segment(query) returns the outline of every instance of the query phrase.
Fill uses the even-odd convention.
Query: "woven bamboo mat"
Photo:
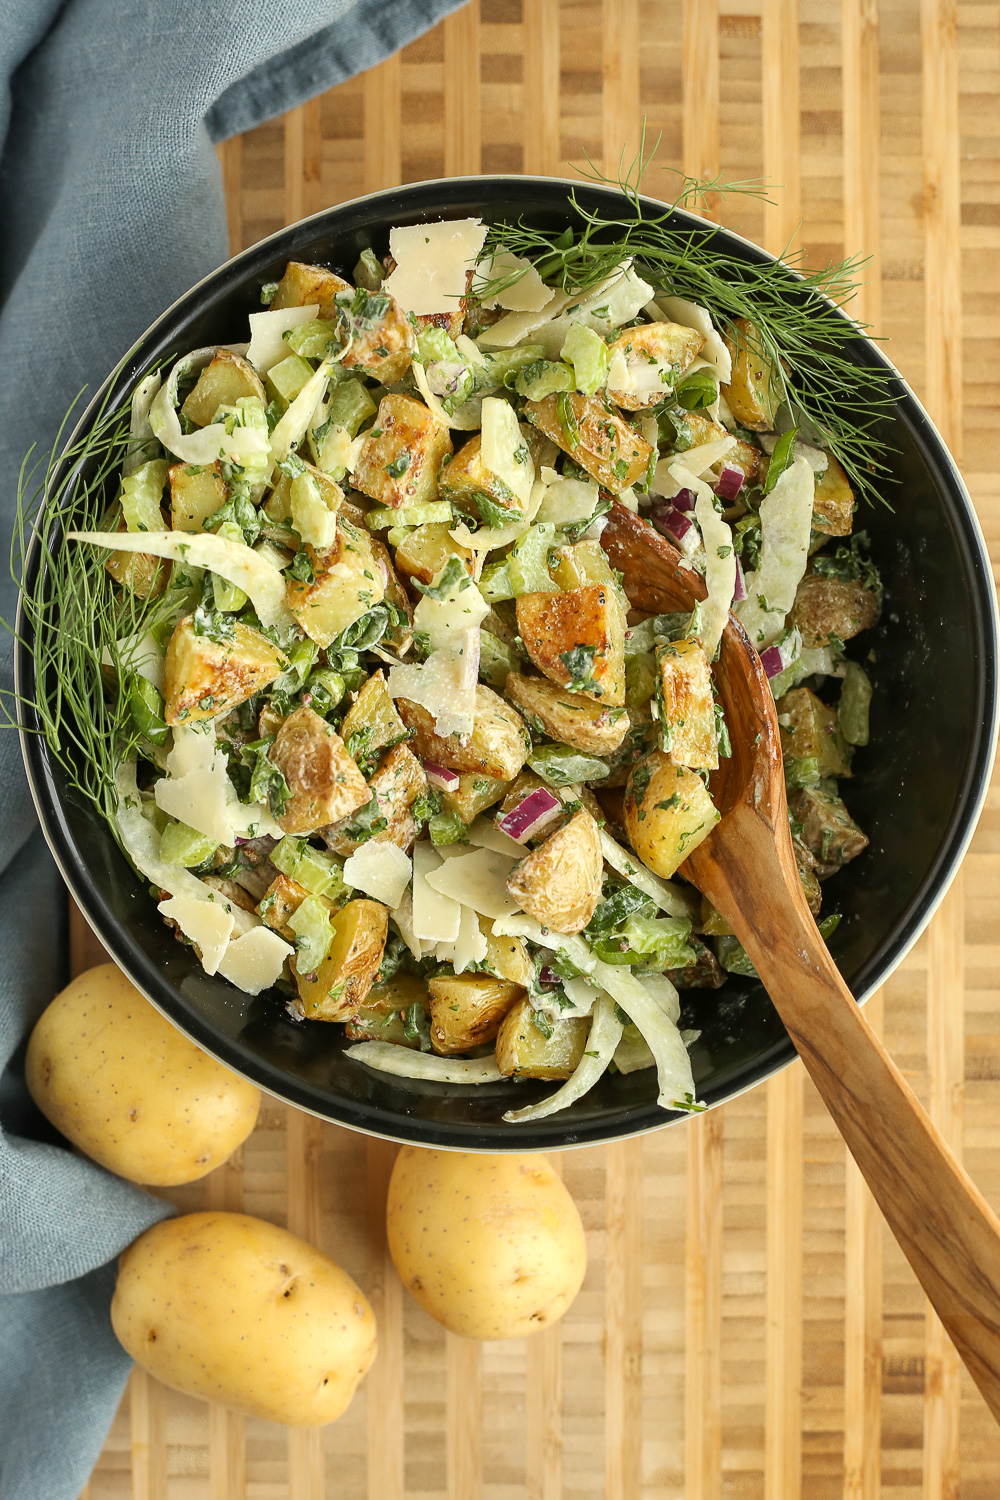
[[[940,1331],[799,1065],[721,1111],[637,1142],[565,1154],[560,1165],[589,1231],[590,1267],[584,1290],[560,1326],[529,1341],[478,1346],[447,1336],[405,1296],[384,1253],[383,1200],[393,1150],[265,1100],[259,1127],[238,1158],[175,1198],[182,1211],[210,1205],[241,1208],[285,1224],[331,1252],[367,1289],[380,1319],[380,1358],[347,1415],[323,1433],[295,1433],[182,1398],[136,1371],[86,1493],[87,1500],[516,1500],[798,1500],[995,1500],[1000,1493],[1000,1435]],[[1000,343],[1000,5],[962,0],[480,0],[379,68],[221,151],[234,249],[320,207],[398,182],[479,171],[566,174],[587,153],[610,168],[638,138],[642,115],[662,137],[660,162],[702,176],[769,179],[777,207],[736,199],[712,206],[723,220],[778,252],[794,238],[816,265],[855,251],[875,254],[861,313],[891,339],[890,353],[919,391],[962,463],[995,557],[1000,557],[997,378]],[[867,1013],[994,1205],[1000,1206],[1000,799],[996,785],[963,871],[929,931]],[[670,177],[653,170],[646,188],[670,196]],[[98,958],[78,928],[78,965]]]

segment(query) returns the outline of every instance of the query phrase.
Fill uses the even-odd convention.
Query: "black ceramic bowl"
[[[985,793],[996,737],[997,618],[992,581],[982,536],[960,474],[925,413],[901,379],[897,381],[893,507],[870,506],[862,517],[885,582],[886,605],[880,627],[865,636],[874,688],[871,745],[857,755],[849,807],[872,841],[867,854],[825,886],[825,908],[844,913],[831,949],[854,994],[862,1001],[881,983],[913,943],[944,892],[969,842]],[[548,1092],[552,1085],[453,1087],[395,1079],[345,1059],[342,1027],[290,1021],[277,993],[250,998],[220,978],[210,978],[161,923],[144,882],[136,878],[101,821],[74,800],[41,735],[23,735],[25,762],[45,835],[75,900],[111,954],[148,998],[196,1042],[264,1089],[319,1116],[386,1137],[464,1149],[555,1149],[648,1131],[677,1119],[656,1107],[653,1071],[610,1076],[566,1113],[525,1125],[504,1125],[502,1112]],[[153,364],[199,346],[242,339],[263,282],[279,279],[288,258],[323,262],[348,275],[364,246],[384,253],[392,225],[473,214],[564,227],[571,187],[584,207],[621,208],[621,197],[607,189],[511,176],[423,183],[354,201],[287,228],[223,265],[163,314],[131,352],[111,394],[120,395]],[[793,1047],[760,983],[732,977],[721,992],[693,992],[684,1021],[702,1031],[691,1058],[701,1100],[713,1106],[762,1081],[793,1058]],[[33,694],[32,642],[22,636],[17,665],[22,702]],[[771,258],[739,237],[720,231],[719,242],[729,253],[762,264]],[[871,342],[856,336],[850,354],[860,368],[887,363]],[[704,228],[703,221],[678,211],[673,218],[678,228]],[[81,421],[79,436],[112,384],[109,380]],[[28,561],[29,581],[41,566],[37,545]]]

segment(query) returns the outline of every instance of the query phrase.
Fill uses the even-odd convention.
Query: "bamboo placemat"
[[[385,1253],[382,1208],[393,1149],[265,1101],[258,1129],[237,1159],[174,1198],[182,1210],[224,1204],[282,1222],[330,1251],[366,1287],[379,1315],[380,1358],[346,1417],[322,1433],[295,1433],[185,1399],[136,1372],[86,1493],[88,1500],[440,1500],[587,1500],[875,1500],[995,1500],[1000,1491],[1000,1436],[940,1330],[799,1064],[710,1116],[644,1140],[565,1154],[560,1165],[589,1231],[590,1267],[583,1291],[561,1325],[528,1341],[477,1346],[446,1335],[404,1294]],[[1000,552],[997,379],[1000,350],[1000,6],[934,0],[635,0],[483,0],[458,12],[395,59],[221,150],[234,249],[325,205],[402,181],[478,171],[566,174],[588,154],[608,169],[637,144],[642,115],[662,138],[659,162],[701,176],[770,180],[775,207],[737,198],[708,205],[724,221],[777,251],[794,240],[814,265],[855,251],[874,254],[860,314],[891,338],[890,354],[915,385],[961,460],[995,556]],[[1000,1206],[1000,797],[995,786],[965,866],[930,930],[867,1012],[987,1195]],[[671,196],[671,177],[653,168],[647,190]],[[77,965],[99,957],[78,927]]]

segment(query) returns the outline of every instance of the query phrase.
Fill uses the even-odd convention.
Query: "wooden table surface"
[[[447,1335],[404,1294],[385,1253],[382,1208],[393,1149],[265,1100],[258,1128],[239,1156],[201,1183],[173,1194],[180,1208],[241,1207],[303,1234],[341,1261],[369,1292],[379,1318],[380,1357],[345,1418],[322,1432],[292,1432],[183,1398],[136,1371],[86,1493],[87,1500],[480,1500],[798,1500],[995,1500],[1000,1493],[1000,1436],[886,1231],[799,1064],[716,1113],[637,1141],[565,1154],[560,1165],[587,1227],[591,1263],[584,1289],[563,1322],[532,1340],[478,1346]],[[676,171],[773,183],[771,207],[741,197],[711,204],[718,217],[777,252],[794,240],[814,265],[858,251],[873,255],[859,314],[879,329],[960,459],[996,560],[1000,549],[998,358],[1000,354],[1000,5],[966,0],[480,0],[378,68],[221,149],[233,248],[329,204],[400,182],[481,171],[569,175],[586,153],[609,170],[638,139],[642,115],[663,140],[646,189],[669,198]],[[964,868],[929,930],[867,1013],[994,1205],[1000,1207],[1000,806],[996,784]],[[76,964],[99,956],[78,926]]]

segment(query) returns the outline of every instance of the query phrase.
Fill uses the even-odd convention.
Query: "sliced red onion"
[[[765,649],[760,655],[760,660],[769,679],[778,676],[784,668],[781,652],[777,646],[772,646]]]
[[[507,813],[497,821],[497,827],[518,843],[523,843],[560,814],[563,808],[562,802],[545,788],[538,788],[527,795]]]
[[[541,987],[547,989],[554,989],[559,987],[561,983],[560,975],[550,966],[544,965],[539,969],[538,980]]]
[[[424,761],[423,768],[429,784],[439,790],[450,792],[454,792],[458,790],[460,783],[459,773],[449,768]]]
[[[681,488],[672,498],[672,504],[675,509],[682,512],[686,512],[694,510],[697,498],[695,492],[688,488]]]
[[[724,464],[714,487],[716,495],[722,499],[731,501],[737,497],[743,485],[745,478],[745,472],[735,465]]]
[[[668,534],[679,540],[690,530],[692,523],[688,517],[677,510],[671,502],[659,502],[652,507],[651,518],[653,526],[664,535]]]
[[[747,597],[744,575],[739,557],[737,556],[735,560],[736,564],[736,578],[733,598],[733,602],[739,602],[743,600]]]

